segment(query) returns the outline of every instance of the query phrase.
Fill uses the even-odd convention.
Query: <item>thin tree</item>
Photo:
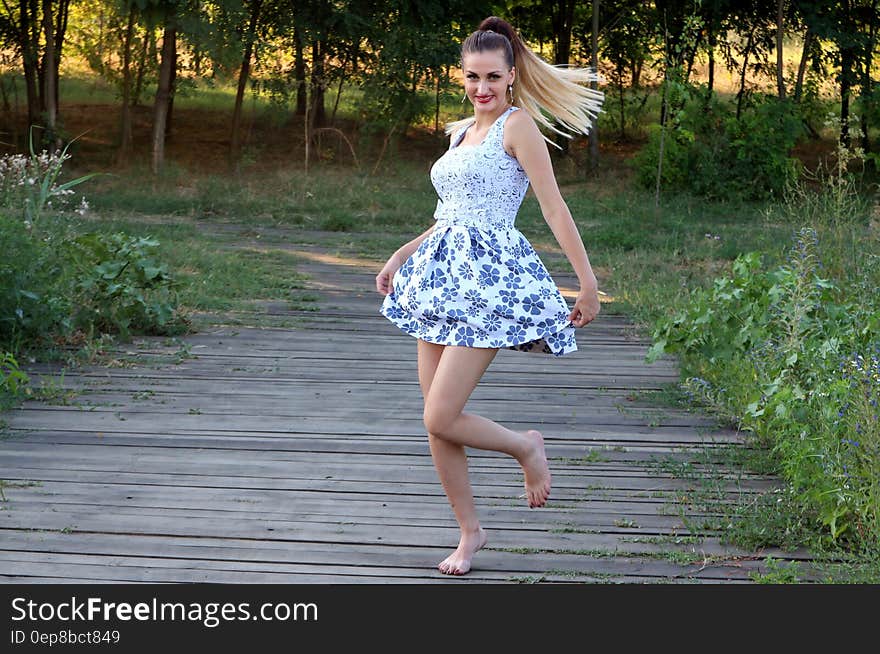
[[[171,68],[174,61],[174,52],[176,48],[177,30],[173,9],[166,18],[164,29],[158,85],[155,97],[153,126],[152,131],[152,148],[151,169],[154,174],[158,174],[164,163],[164,154],[166,131],[166,124],[168,113],[171,90],[172,74]]]
[[[784,71],[783,45],[785,9],[785,0],[778,0],[777,5],[777,18],[776,41],[777,68],[776,72],[777,80],[777,90],[779,99],[784,101],[786,94],[783,71]]]
[[[591,64],[594,70],[598,72],[598,45],[599,23],[600,0],[593,0],[592,14],[591,55]],[[591,171],[594,173],[598,170],[599,160],[599,138],[597,121],[594,121],[589,136],[590,162]],[[598,82],[595,80],[591,82],[591,86],[594,90],[598,88]],[[621,98],[623,94],[623,90],[621,87]]]
[[[239,76],[232,120],[230,155],[232,161],[236,161],[240,153],[241,140],[240,129],[243,100],[250,72],[251,61],[259,23],[262,4],[262,0],[252,0],[249,4],[249,14],[248,25],[245,36],[244,48]]]
[[[59,147],[56,121],[57,117],[56,93],[57,85],[57,70],[55,64],[55,30],[52,7],[52,0],[42,0],[42,18],[45,42],[45,46],[43,62],[42,98],[46,125],[45,124],[46,133],[44,138],[55,146]]]
[[[128,2],[128,15],[123,47],[122,94],[122,100],[120,124],[120,143],[117,155],[117,163],[123,164],[127,161],[132,145],[132,108],[131,104],[132,80],[131,64],[132,44],[136,24],[137,8],[133,2]]]

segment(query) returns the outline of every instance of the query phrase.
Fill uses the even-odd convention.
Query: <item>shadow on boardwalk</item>
[[[332,257],[315,247],[296,246],[319,297],[320,312],[295,312],[273,305],[267,310],[297,319],[298,327],[284,329],[217,326],[175,342],[152,337],[119,347],[116,367],[85,367],[64,373],[45,367],[29,371],[75,393],[71,401],[54,404],[30,402],[6,415],[11,435],[0,445],[0,479],[7,480],[6,502],[0,514],[0,580],[30,582],[231,582],[278,583],[576,581],[747,582],[771,552],[745,552],[722,546],[712,533],[691,533],[686,526],[705,522],[682,503],[687,484],[663,472],[656,459],[689,459],[697,448],[737,441],[737,433],[716,430],[708,420],[686,412],[633,401],[633,393],[661,388],[678,377],[672,361],[644,364],[646,343],[635,338],[625,319],[605,314],[578,334],[579,352],[561,359],[501,351],[468,406],[517,430],[537,426],[544,431],[555,482],[549,505],[530,511],[521,499],[522,475],[512,459],[473,451],[470,462],[478,509],[490,536],[489,548],[477,555],[473,572],[463,579],[447,579],[433,568],[457,543],[457,529],[433,468],[421,421],[421,400],[415,368],[415,342],[378,315],[379,296],[371,289],[375,267]],[[730,495],[766,490],[773,480],[738,476],[729,481]]]

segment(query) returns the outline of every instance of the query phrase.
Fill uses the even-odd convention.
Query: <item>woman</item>
[[[540,431],[514,432],[484,417],[462,412],[469,397],[500,347],[560,355],[576,350],[574,328],[590,323],[600,311],[596,280],[575,223],[558,189],[546,144],[535,120],[563,135],[542,116],[542,107],[570,132],[586,134],[601,105],[603,94],[579,84],[596,78],[590,70],[549,66],[529,50],[507,22],[490,16],[461,45],[466,95],[474,107],[474,117],[449,125],[450,149],[432,166],[431,177],[440,198],[432,228],[395,251],[376,278],[377,291],[386,296],[380,310],[393,323],[418,339],[418,374],[424,401],[424,420],[434,464],[462,533],[458,548],[437,566],[442,573],[460,575],[469,572],[474,554],[486,545],[486,535],[477,519],[464,446],[506,453],[516,458],[524,472],[526,496],[529,507],[542,507],[550,495],[551,477]],[[516,214],[530,182],[546,220],[578,277],[580,289],[573,309],[569,309],[533,248],[514,226]]]

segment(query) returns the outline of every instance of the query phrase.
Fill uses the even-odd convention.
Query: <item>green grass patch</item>
[[[113,218],[100,218],[92,223],[102,230],[120,230],[133,235],[153,237],[160,242],[158,253],[181,283],[179,298],[182,308],[192,311],[252,310],[259,301],[289,299],[304,288],[304,276],[296,271],[297,258],[293,255],[270,245],[239,245],[239,238],[236,234],[203,229],[189,222],[163,223],[140,220],[133,216],[127,219]],[[296,296],[297,301],[305,303],[315,300],[315,296],[299,292]]]

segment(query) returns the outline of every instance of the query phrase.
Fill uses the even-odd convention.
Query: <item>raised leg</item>
[[[429,434],[440,439],[457,445],[506,453],[516,458],[524,470],[526,494],[529,507],[539,507],[545,504],[550,492],[551,478],[541,433],[535,430],[524,432],[512,431],[484,417],[463,412],[464,407],[474,389],[497,352],[493,349],[446,346],[437,361],[429,389],[425,397],[424,421]]]

